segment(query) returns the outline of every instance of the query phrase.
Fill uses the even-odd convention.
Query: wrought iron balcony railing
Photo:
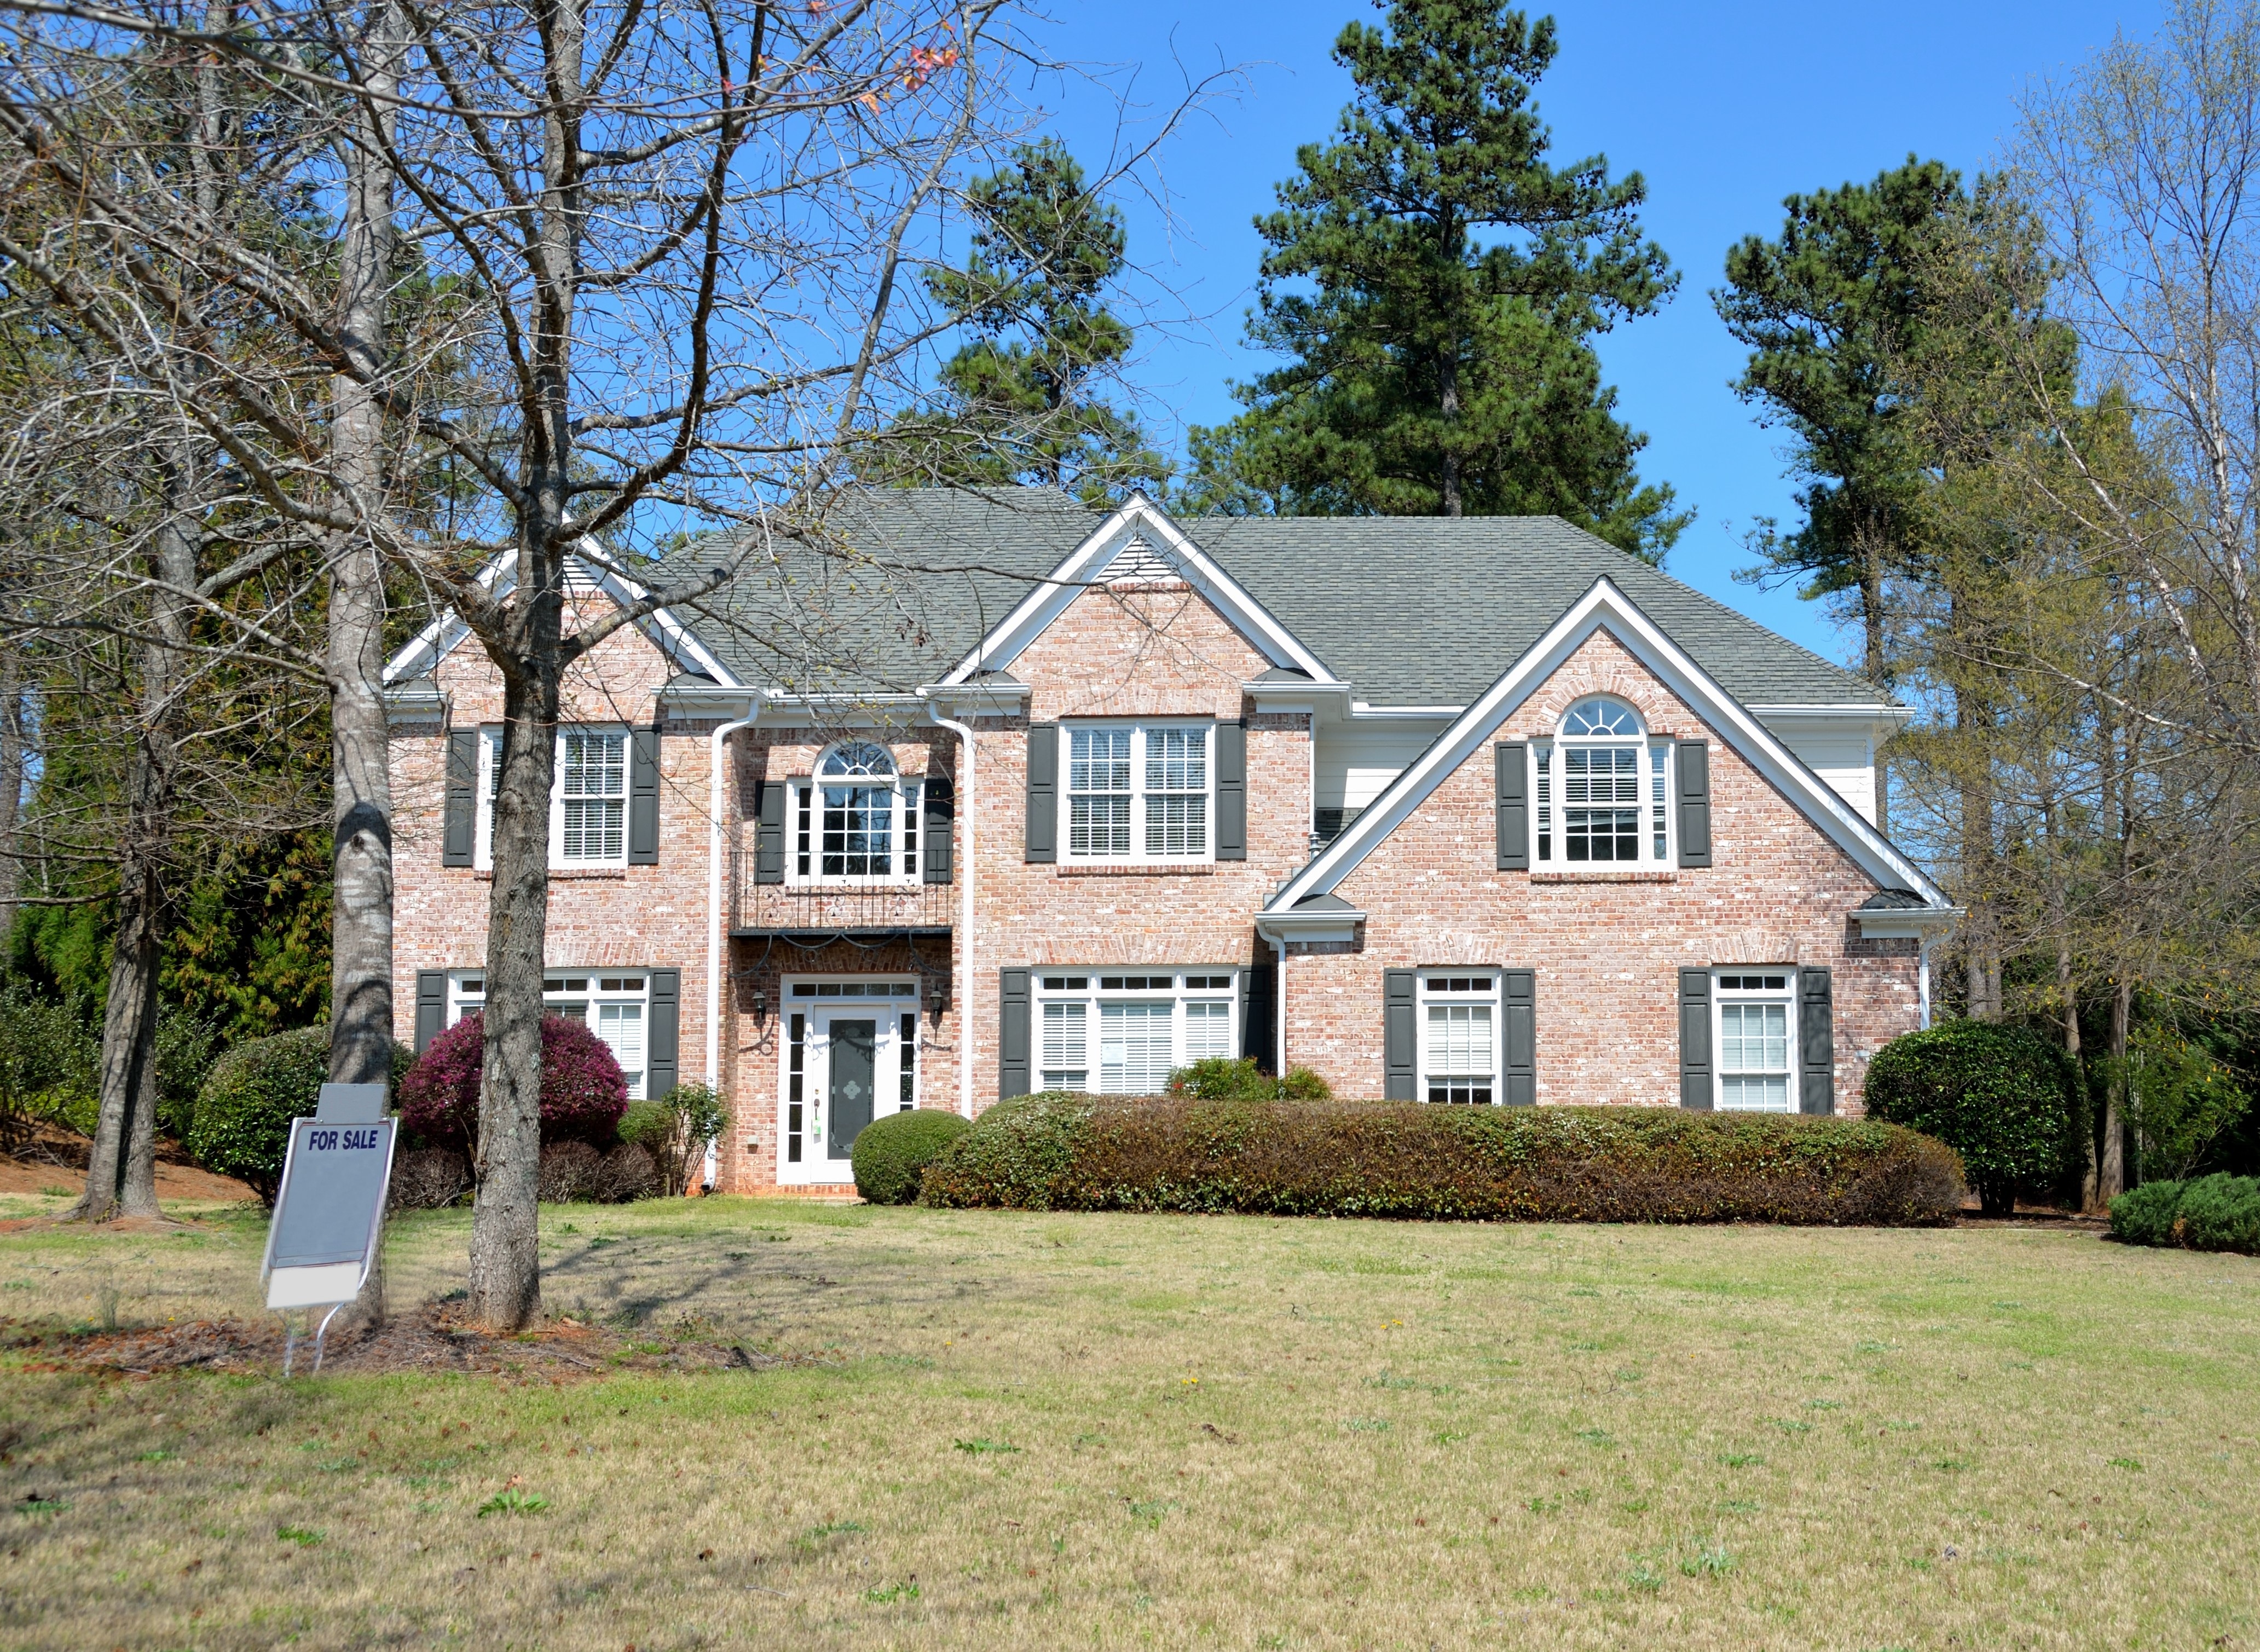
[[[749,850],[733,855],[731,926],[734,933],[874,934],[910,932],[948,932],[956,917],[958,891],[954,884],[899,883],[845,884],[760,883],[753,880],[753,858]]]

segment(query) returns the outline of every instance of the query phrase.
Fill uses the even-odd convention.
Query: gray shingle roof
[[[1746,704],[1874,704],[1878,697],[1868,683],[1558,518],[1198,518],[1178,525],[1365,701],[1377,705],[1468,704],[1600,576],[1606,575],[1727,690]],[[829,522],[825,549],[790,542],[682,616],[743,680],[814,691],[902,691],[945,675],[1098,525],[1098,515],[1050,490],[879,490],[845,502]],[[690,554],[713,555],[726,542],[710,540]]]

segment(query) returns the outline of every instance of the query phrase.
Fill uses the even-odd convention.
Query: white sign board
[[[354,1299],[365,1282],[379,1241],[397,1127],[396,1121],[382,1116],[384,1086],[325,1085],[318,1118],[295,1119],[261,1268],[269,1310],[341,1304]]]

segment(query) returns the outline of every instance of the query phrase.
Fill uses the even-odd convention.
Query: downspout
[[[708,933],[707,937],[704,1082],[711,1087],[719,1087],[723,962],[723,885],[725,861],[725,763],[726,737],[757,722],[760,702],[755,700],[746,718],[721,724],[710,737],[711,757]],[[707,1144],[704,1176],[707,1186],[712,1187],[718,1169],[716,1144],[711,1138]]]
[[[973,732],[968,724],[946,718],[930,707],[928,714],[934,724],[953,733],[959,740],[962,758],[956,815],[962,822],[961,912],[958,941],[953,948],[953,993],[960,1022],[960,1113],[969,1120],[973,1116],[974,1050],[971,1001],[975,862],[973,819],[975,765]]]
[[[1270,941],[1274,947],[1277,958],[1274,1015],[1275,1024],[1275,1078],[1284,1079],[1286,1074],[1287,1036],[1286,1018],[1287,998],[1287,943],[1285,935],[1273,933],[1259,923],[1257,932],[1260,938]]]
[[[1925,934],[1919,938],[1918,997],[1920,1030],[1928,1031],[1932,1026],[1932,1000],[1930,960],[1931,936]]]

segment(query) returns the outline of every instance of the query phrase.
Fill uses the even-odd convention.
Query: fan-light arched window
[[[805,883],[906,882],[918,877],[919,782],[903,780],[888,749],[874,741],[851,739],[828,748],[818,759],[813,780],[797,783],[793,798],[794,881]]]
[[[1671,743],[1650,740],[1637,711],[1618,700],[1592,696],[1572,704],[1560,719],[1554,740],[1534,747],[1539,862],[1554,866],[1598,862],[1669,864]]]

